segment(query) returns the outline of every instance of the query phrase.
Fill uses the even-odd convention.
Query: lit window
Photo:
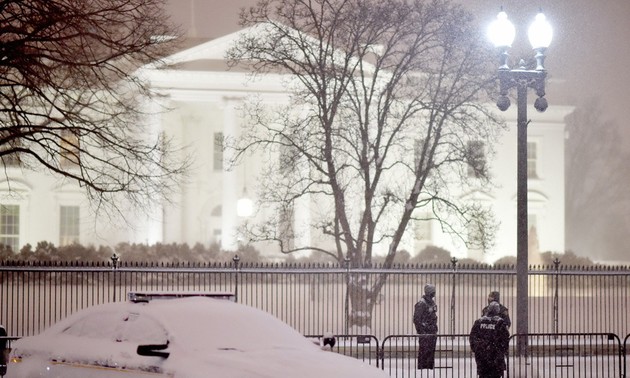
[[[223,171],[223,133],[221,132],[214,133],[213,156],[213,167],[214,171]]]
[[[61,131],[60,142],[60,153],[61,157],[60,162],[62,166],[66,167],[78,165],[80,161],[79,136],[72,130],[65,129]]]
[[[20,212],[19,205],[0,205],[0,244],[10,247],[13,252],[19,252],[20,245],[19,242],[19,234]]]
[[[527,163],[528,177],[535,178],[539,177],[537,171],[537,167],[538,153],[537,149],[538,147],[536,142],[527,142]]]
[[[80,235],[79,220],[80,211],[78,206],[60,206],[60,234],[59,245],[61,246],[68,245],[79,242]]]

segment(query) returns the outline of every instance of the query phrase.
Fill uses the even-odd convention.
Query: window
[[[80,161],[79,136],[72,130],[65,129],[61,131],[60,140],[60,154],[61,156],[60,163],[62,167],[68,167],[78,165]]]
[[[168,333],[161,323],[149,316],[132,312],[127,313],[123,313],[115,311],[107,311],[89,314],[78,320],[62,331],[64,335],[74,336],[89,339],[104,340],[102,341],[128,342],[138,344],[161,344],[168,343]],[[97,327],[93,326],[96,324],[100,325]]]
[[[217,228],[213,230],[213,236],[212,234],[213,240],[213,242],[220,244],[222,239],[221,237],[222,235],[222,230]]]
[[[14,252],[19,252],[20,245],[19,240],[19,234],[20,212],[19,205],[0,205],[0,244],[9,247]]]
[[[222,206],[218,205],[213,208],[211,212],[211,225],[209,226],[212,231],[211,243],[221,243],[221,239],[222,233],[221,226]]]
[[[468,176],[473,178],[478,177],[485,175],[486,167],[486,160],[484,148],[484,142],[480,141],[469,141],[467,147],[466,155],[468,166]]]
[[[216,217],[221,217],[222,215],[222,207],[223,206],[219,205],[213,208],[211,212],[211,216]]]
[[[59,245],[61,246],[68,245],[79,242],[80,238],[79,218],[80,210],[78,206],[60,206],[60,228]]]
[[[529,178],[538,178],[537,168],[538,152],[538,146],[536,142],[527,142],[527,169]]]
[[[279,212],[279,219],[277,232],[278,232],[279,237],[283,244],[283,248],[285,251],[295,248],[294,237],[294,229],[293,225],[294,215],[293,207],[289,205],[281,208]]]
[[[14,149],[22,146],[20,139],[14,138],[9,131],[0,132],[0,136],[4,140],[0,146],[0,151],[13,151],[11,152],[0,156],[1,163],[6,167],[16,167],[21,165],[21,161],[20,156],[18,152],[13,152]]]
[[[288,146],[281,146],[279,156],[279,167],[280,171],[283,175],[287,175],[292,174],[296,171],[297,167],[298,156],[297,155],[296,150]]]
[[[213,167],[214,171],[223,171],[223,133],[221,132],[214,133],[213,157]]]
[[[432,146],[425,146],[426,138],[416,138],[414,142],[414,169],[417,169],[418,165],[422,163],[421,169],[425,172],[421,172],[420,174],[425,174],[428,169],[430,169],[429,164],[429,153],[428,149]]]
[[[425,213],[421,218],[414,221],[414,233],[416,241],[424,241],[431,240],[432,231],[432,227],[430,217],[428,213]]]
[[[468,252],[468,258],[470,258],[481,262],[484,258],[484,251],[482,247],[482,240],[484,232],[481,226],[478,222],[470,222],[467,228],[468,234],[467,232],[468,240],[467,238]]]
[[[3,155],[1,156],[2,164],[6,167],[17,167],[21,165],[21,161],[18,153],[9,153],[11,154]]]
[[[533,214],[529,213],[531,214],[528,214],[528,224],[527,226],[528,230],[528,234],[531,233],[532,229],[536,229],[537,231],[538,222],[537,215]]]

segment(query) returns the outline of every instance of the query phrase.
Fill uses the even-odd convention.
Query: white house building
[[[270,75],[251,81],[248,72],[228,69],[224,59],[226,51],[238,36],[238,32],[213,40],[203,41],[168,58],[168,68],[146,67],[142,72],[161,95],[155,109],[169,109],[156,114],[150,121],[155,132],[164,132],[189,148],[195,159],[189,182],[183,183],[173,205],[157,205],[150,215],[134,218],[135,227],[116,228],[107,220],[94,219],[86,205],[82,192],[75,184],[54,179],[44,173],[28,172],[13,167],[7,170],[8,179],[0,184],[0,201],[3,209],[0,219],[0,241],[17,249],[27,243],[33,244],[46,240],[60,246],[75,241],[88,245],[114,245],[118,242],[211,244],[217,242],[226,250],[235,250],[239,242],[236,230],[247,214],[238,211],[239,201],[254,195],[254,174],[260,170],[260,161],[251,156],[233,170],[226,169],[220,141],[225,137],[238,136],[243,119],[239,112],[240,105],[249,95],[256,95],[271,104],[286,101],[288,96],[278,77]],[[528,159],[529,181],[528,203],[530,226],[536,228],[540,251],[564,252],[564,165],[565,119],[572,107],[552,105],[544,114],[528,108],[531,120],[528,132]],[[416,232],[401,246],[413,254],[430,245],[446,248],[456,257],[473,257],[490,263],[502,256],[516,254],[516,106],[503,114],[511,128],[502,137],[495,159],[490,164],[496,186],[491,188],[480,187],[473,192],[461,193],[462,198],[484,202],[492,207],[500,224],[495,247],[488,251],[469,251],[461,243],[442,233],[437,225],[425,223],[416,225]],[[307,206],[294,212],[294,223],[302,224],[309,215]],[[271,246],[265,246],[260,252],[274,254]]]

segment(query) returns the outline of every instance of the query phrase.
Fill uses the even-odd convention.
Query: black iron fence
[[[513,323],[519,322],[516,310],[516,275],[513,267],[460,266],[456,264],[440,266],[401,266],[389,269],[315,265],[243,264],[238,261],[229,264],[203,265],[124,264],[114,260],[106,263],[0,263],[0,321],[11,336],[25,336],[35,334],[77,310],[101,303],[125,300],[127,293],[134,291],[225,291],[237,294],[237,301],[271,313],[307,336],[331,332],[337,334],[371,334],[381,339],[388,335],[414,333],[412,318],[414,304],[421,297],[424,284],[428,282],[436,284],[440,334],[467,334],[486,303],[487,293],[495,289],[501,292],[501,302],[509,308]],[[611,333],[622,335],[630,334],[630,268],[566,267],[557,264],[549,267],[529,267],[529,332],[534,333]],[[373,301],[368,324],[353,328],[350,316],[354,306]],[[349,284],[360,285],[366,288],[364,297],[349,298],[347,289]],[[387,275],[387,281],[377,295],[370,294],[369,290],[378,277]]]

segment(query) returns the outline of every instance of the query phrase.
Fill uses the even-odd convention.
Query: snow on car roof
[[[270,314],[246,305],[239,304],[224,300],[196,297],[191,297],[176,300],[160,301],[152,301],[146,304],[135,304],[140,306],[153,309],[152,313],[157,319],[166,324],[172,338],[171,342],[176,343],[181,339],[188,343],[194,343],[206,349],[211,348],[224,348],[253,349],[261,347],[266,348],[273,346],[280,347],[284,345],[295,347],[301,343],[305,347],[310,348],[312,343],[306,339],[298,332]]]
[[[88,317],[94,314],[113,311],[147,314],[166,326],[171,344],[176,344],[180,340],[189,345],[202,346],[206,348],[236,348],[251,349],[262,347],[289,345],[293,347],[302,344],[306,347],[311,347],[312,342],[302,337],[300,333],[273,316],[255,308],[225,300],[201,297],[189,297],[166,300],[156,300],[142,303],[124,302],[108,303],[91,307],[74,314],[49,328],[43,334],[57,334],[82,318]],[[104,326],[100,323],[83,325],[100,328]]]

